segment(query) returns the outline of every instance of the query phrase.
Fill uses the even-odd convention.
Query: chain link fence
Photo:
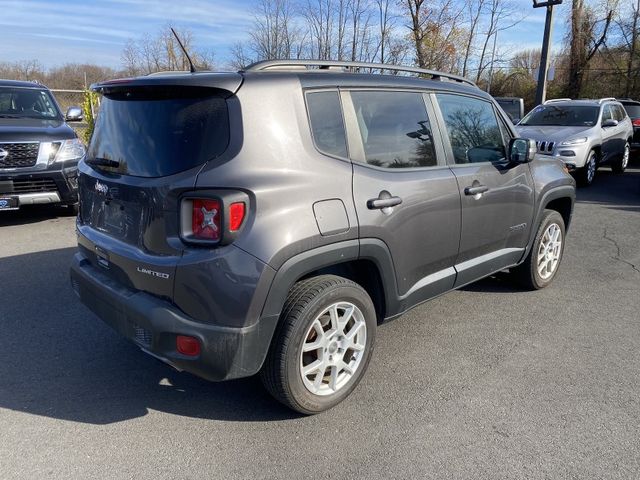
[[[64,116],[69,107],[82,107],[84,96],[84,90],[55,89],[50,89],[60,107]],[[83,121],[81,122],[69,122],[69,126],[73,128],[81,139],[83,138],[83,132],[87,129],[87,124]]]

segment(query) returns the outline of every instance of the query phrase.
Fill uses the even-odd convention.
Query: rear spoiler
[[[237,73],[227,73],[197,72],[195,73],[170,73],[129,78],[123,78],[110,80],[93,84],[90,88],[95,92],[107,95],[111,92],[115,92],[125,90],[128,88],[147,87],[181,87],[179,86],[192,87],[211,88],[228,92],[228,96],[235,94],[243,83],[243,76]]]

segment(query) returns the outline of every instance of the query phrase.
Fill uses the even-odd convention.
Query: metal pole
[[[553,13],[553,4],[546,6],[546,17],[545,26],[541,56],[541,60],[538,75],[538,81],[536,95],[536,105],[543,104],[546,98],[547,75],[549,64],[549,50],[552,33]]]

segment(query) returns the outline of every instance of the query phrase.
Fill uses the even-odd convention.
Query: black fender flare
[[[544,192],[537,203],[537,208],[532,225],[527,246],[520,261],[524,261],[527,257],[531,249],[541,220],[545,209],[551,201],[562,198],[569,198],[571,201],[571,208],[570,219],[572,215],[575,202],[575,187],[571,185],[560,185]],[[566,222],[565,229],[569,229],[570,222]]]
[[[275,274],[262,311],[262,317],[279,316],[289,291],[297,280],[309,273],[319,269],[346,262],[358,260],[369,260],[374,263],[379,272],[385,299],[386,311],[386,316],[395,313],[399,306],[396,283],[395,272],[391,255],[387,246],[383,241],[373,238],[362,238],[342,241],[319,247],[296,255],[285,261]]]

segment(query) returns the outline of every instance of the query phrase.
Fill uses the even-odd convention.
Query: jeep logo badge
[[[5,159],[9,154],[9,152],[1,148],[0,149],[0,161]]]
[[[95,191],[104,195],[106,195],[107,194],[109,189],[108,186],[98,181],[96,181],[95,187]]]

